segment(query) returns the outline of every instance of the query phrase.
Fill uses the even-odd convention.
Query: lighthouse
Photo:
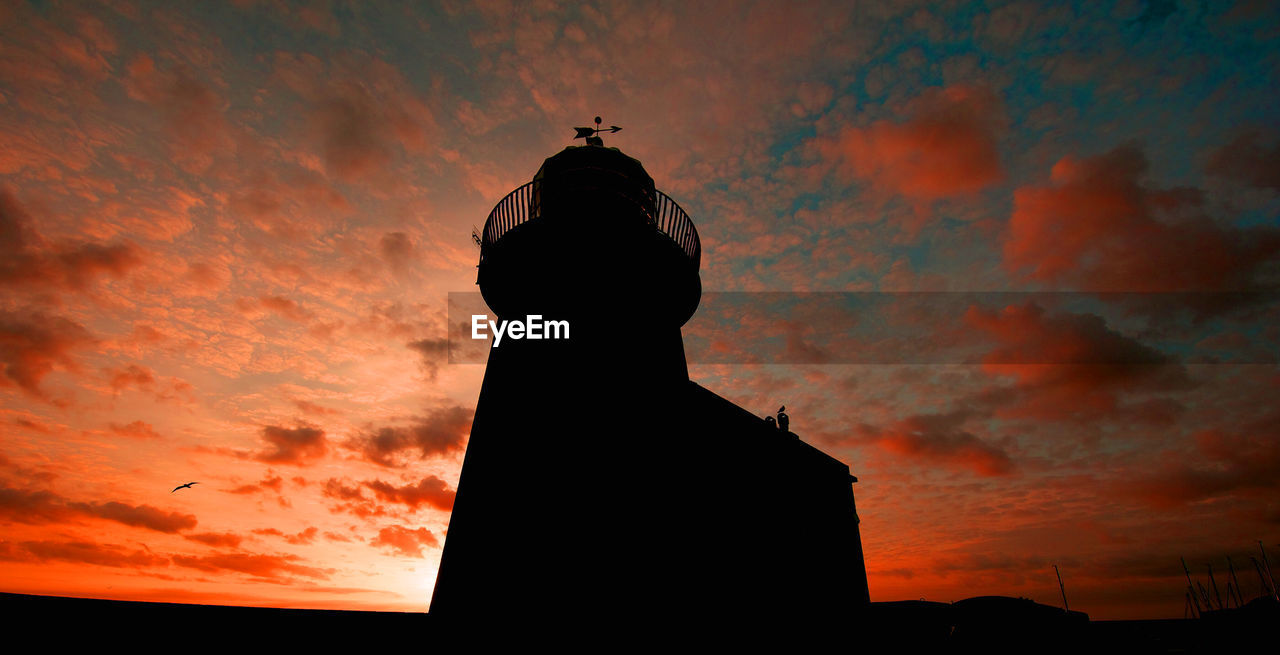
[[[701,245],[693,221],[675,201],[660,191],[639,161],[605,145],[593,130],[578,128],[589,135],[587,145],[569,147],[545,160],[532,179],[503,198],[489,215],[482,232],[477,284],[497,323],[538,321],[565,325],[564,338],[505,338],[492,344],[445,541],[430,612],[445,619],[532,618],[549,621],[596,616],[623,622],[657,617],[849,616],[869,602],[850,468],[779,427],[690,381],[680,331],[696,310],[701,294]]]

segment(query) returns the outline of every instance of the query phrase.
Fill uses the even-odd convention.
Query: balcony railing
[[[500,201],[491,212],[484,226],[481,245],[481,261],[484,261],[485,251],[500,240],[507,232],[519,225],[541,217],[541,179],[536,179],[515,189]],[[684,210],[672,199],[660,191],[655,191],[656,199],[653,207],[641,207],[649,223],[679,246],[697,270],[700,264],[700,241],[693,222]]]

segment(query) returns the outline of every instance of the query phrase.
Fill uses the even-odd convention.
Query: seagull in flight
[[[193,486],[191,485],[200,484],[197,482],[191,482],[184,484],[174,488],[170,493],[173,493],[180,489],[185,488],[189,488]]]

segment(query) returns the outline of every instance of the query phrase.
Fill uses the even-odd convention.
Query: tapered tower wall
[[[682,212],[670,214],[640,163],[613,149],[592,146],[568,149],[546,161],[532,185],[487,226],[478,281],[487,303],[500,318],[518,319],[533,314],[570,323],[568,340],[504,340],[490,351],[431,607],[432,615],[479,619],[491,616],[609,616],[615,618],[674,612],[683,615],[797,612],[844,614],[867,602],[866,580],[848,467],[689,381],[680,331],[700,297],[696,233]]]

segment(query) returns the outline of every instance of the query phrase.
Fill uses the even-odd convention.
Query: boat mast
[[[1275,600],[1280,601],[1280,590],[1277,589],[1277,586],[1269,564],[1269,560],[1261,539],[1258,543],[1262,556],[1262,561],[1268,578],[1270,582],[1271,595]]]
[[[1058,566],[1055,563],[1053,566],[1059,585],[1064,605],[1064,610],[1069,611],[1069,605],[1065,593],[1065,589]]]
[[[1242,598],[1240,586],[1237,576],[1230,558],[1231,557],[1227,557],[1227,561],[1231,578],[1231,582],[1228,583],[1229,595],[1230,600],[1233,590],[1232,584],[1234,586],[1234,591],[1236,607],[1238,608],[1244,605]]]
[[[1194,615],[1198,617],[1202,613],[1196,594],[1195,588],[1190,577],[1189,569],[1184,558],[1180,557],[1181,561],[1187,581],[1187,592],[1188,602],[1194,605]]]
[[[1211,585],[1217,604],[1219,610],[1225,609],[1224,608],[1219,590],[1216,584],[1216,580],[1213,574],[1212,563],[1208,564],[1208,574]]]

